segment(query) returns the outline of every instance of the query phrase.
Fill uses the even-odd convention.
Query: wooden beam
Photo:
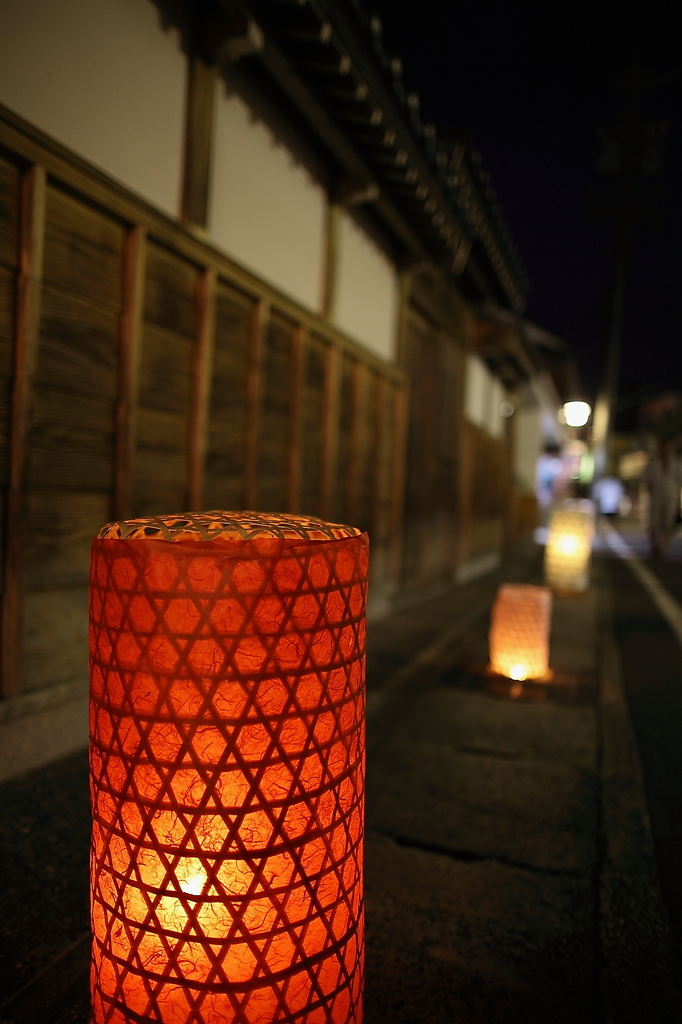
[[[209,66],[197,55],[189,57],[189,61],[183,185],[181,213],[181,220],[187,226],[205,229],[207,224],[208,205],[213,136],[215,96],[217,75],[216,65]]]
[[[250,329],[251,334],[250,343],[249,365],[247,379],[247,418],[245,450],[244,505],[246,509],[255,509],[257,500],[258,452],[259,445],[260,413],[262,379],[263,351],[270,310],[268,300],[261,300],[254,304],[251,320]]]
[[[334,490],[336,483],[338,455],[339,407],[341,353],[337,346],[333,345],[328,349],[325,385],[324,418],[321,517],[328,520],[332,515],[334,496]]]
[[[22,180],[19,267],[16,298],[14,377],[11,399],[9,453],[9,475],[6,510],[4,584],[2,599],[2,695],[8,698],[19,693],[21,686],[24,623],[25,561],[28,508],[28,482],[33,390],[40,321],[40,300],[44,245],[46,197],[46,172],[43,167],[35,165],[26,171]]]
[[[370,183],[374,180],[365,163],[357,154],[356,150],[348,141],[338,126],[320,105],[303,81],[301,77],[288,63],[279,50],[269,43],[267,37],[260,59],[283,91],[289,97],[318,136],[334,155],[345,171]],[[424,244],[388,197],[381,190],[376,204],[377,211],[407,249],[420,259],[429,257]],[[431,175],[421,155],[418,160],[425,169],[423,176],[428,179]],[[439,185],[433,187],[440,193]]]
[[[123,280],[124,284],[123,311],[121,319],[119,362],[119,386],[116,419],[116,453],[115,476],[114,518],[121,520],[131,516],[132,473],[136,438],[137,403],[139,352],[141,343],[143,313],[146,252],[146,230],[136,225],[128,233],[125,246]]]
[[[287,508],[290,513],[298,512],[301,474],[301,445],[305,358],[307,338],[307,329],[299,324],[294,330],[292,341],[292,375],[291,398],[291,422],[289,446],[289,459],[287,489]]]
[[[216,276],[214,267],[208,267],[203,271],[198,290],[198,334],[194,354],[192,398],[192,410],[190,420],[189,459],[189,511],[202,511],[203,505],[205,463],[208,440],[207,433],[213,362],[213,352],[215,332]]]

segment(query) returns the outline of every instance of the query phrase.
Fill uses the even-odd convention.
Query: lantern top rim
[[[521,602],[519,603],[525,603],[529,601],[541,604],[552,601],[552,593],[550,587],[523,583],[504,583],[499,586],[497,594],[497,601],[506,604]]]
[[[195,542],[220,540],[233,541],[244,541],[268,538],[286,540],[298,540],[306,542],[338,540],[360,536],[362,531],[357,528],[343,524],[328,523],[316,517],[252,511],[208,511],[200,513],[183,513],[145,517],[108,523],[98,533],[98,539],[115,540],[162,540],[170,542],[190,541]]]

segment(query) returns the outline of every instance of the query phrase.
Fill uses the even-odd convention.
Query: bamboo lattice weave
[[[325,522],[314,517],[251,512],[228,513],[220,511],[210,511],[203,513],[189,513],[173,516],[151,517],[107,524],[98,534],[99,539],[160,539],[168,541],[247,540],[251,539],[262,541],[268,538],[278,538],[284,540],[328,540],[359,536],[361,531],[349,526]]]
[[[91,771],[93,814],[92,883],[93,955],[93,1022],[162,1022],[166,1024],[250,1024],[270,1022],[359,1024],[362,1016],[362,858],[364,795],[364,618],[367,578],[367,538],[353,529],[290,517],[263,516],[260,532],[253,513],[182,516],[112,525],[93,544],[91,568]],[[171,542],[143,530],[170,530]]]
[[[492,669],[502,675],[515,679],[546,679],[551,677],[549,666],[549,643],[552,609],[552,594],[547,588],[524,584],[502,584],[499,589],[491,613],[491,626],[489,635],[490,657]]]

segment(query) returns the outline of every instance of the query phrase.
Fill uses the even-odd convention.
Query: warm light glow
[[[183,880],[179,879],[181,888],[185,893],[197,896],[201,896],[207,881],[206,872],[200,867]]]
[[[516,681],[545,678],[549,676],[549,635],[551,620],[552,596],[547,588],[521,584],[505,584],[500,587],[492,611],[489,639],[491,667],[493,671]]]
[[[583,503],[572,503],[570,507],[557,508],[551,513],[547,542],[545,550],[545,573],[547,582],[555,591],[567,593],[585,591],[589,584],[589,569],[594,522],[591,505],[583,509]]]
[[[92,811],[92,1024],[286,1024],[360,1024],[362,1016],[363,927],[362,866],[364,816],[364,614],[367,580],[367,537],[354,530],[291,516],[211,513],[113,524],[93,543],[91,570],[91,697],[90,706]]]
[[[564,535],[560,535],[557,540],[557,545],[562,554],[571,555],[575,554],[578,550],[580,545],[580,539],[572,534],[566,534]]]
[[[578,428],[584,426],[587,422],[591,413],[591,407],[587,402],[581,401],[571,401],[564,404],[563,409],[566,424],[571,427]]]

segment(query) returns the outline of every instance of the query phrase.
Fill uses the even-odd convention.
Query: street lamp
[[[591,407],[587,402],[581,401],[571,401],[564,404],[563,409],[566,424],[571,427],[577,428],[585,426],[591,413]]]

